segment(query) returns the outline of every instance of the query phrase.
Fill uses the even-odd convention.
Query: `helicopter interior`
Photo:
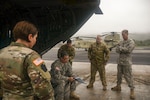
[[[33,49],[37,51],[38,53],[42,55],[45,53],[58,43],[62,41],[65,41],[78,31],[87,21],[93,14],[103,14],[99,6],[100,4],[100,0],[0,0],[0,49],[10,44],[13,40],[13,35],[12,30],[14,26],[18,21],[25,20],[29,21],[33,23],[38,27],[39,31],[37,42]]]

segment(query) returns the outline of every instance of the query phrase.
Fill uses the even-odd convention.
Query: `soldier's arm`
[[[105,46],[105,62],[107,62],[109,58],[110,51],[106,45]]]
[[[92,45],[90,45],[90,47],[88,49],[88,58],[91,59],[91,57]]]
[[[71,63],[66,63],[66,67],[67,71],[66,72],[66,76],[68,76],[68,80],[71,82],[75,80],[75,75],[73,74],[72,67],[70,64]]]
[[[121,40],[118,44],[117,46],[116,44],[116,52],[119,53],[120,53],[120,46],[122,43],[122,42]]]
[[[119,53],[120,53],[120,46],[118,46],[120,45],[116,46],[116,52]]]
[[[108,61],[109,57],[109,53],[110,51],[106,44],[103,44],[103,46],[104,52],[103,50],[104,56],[104,61],[105,59],[104,63],[105,65]]]
[[[49,73],[48,70],[47,70],[43,60],[41,59],[39,55],[35,54],[32,54],[32,56],[31,54],[27,60],[28,64],[27,62],[28,67],[27,65],[27,70],[28,76],[30,80],[30,82],[32,86],[34,93],[35,96],[42,100],[47,100],[52,99],[54,94],[52,86],[50,82],[50,78],[51,78]]]
[[[72,66],[71,67],[70,63],[66,63],[66,65],[67,69],[68,69],[66,73],[68,77],[72,77],[76,75],[73,75]]]
[[[131,53],[133,50],[135,46],[135,44],[133,40],[130,40],[127,46],[125,47],[120,47],[120,52],[123,53]]]
[[[0,84],[0,100],[2,100],[3,95],[3,91],[1,87],[1,81]]]
[[[53,78],[53,79],[60,80],[68,80],[68,77],[65,76],[61,74],[59,66],[61,66],[59,64],[55,63],[54,62],[51,66],[51,71],[50,72]]]

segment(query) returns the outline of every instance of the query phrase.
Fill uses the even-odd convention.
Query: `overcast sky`
[[[119,32],[123,29],[128,29],[130,33],[139,33],[137,34],[144,33],[149,33],[150,35],[150,0],[101,0],[100,7],[103,12],[103,15],[96,15],[94,14],[83,26],[75,35],[75,36],[77,35],[98,34],[104,32],[110,32],[114,31]]]

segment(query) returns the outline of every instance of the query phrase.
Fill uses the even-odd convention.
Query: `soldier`
[[[58,59],[60,57],[60,53],[63,51],[66,51],[69,55],[69,61],[72,66],[72,62],[75,56],[75,50],[72,45],[72,41],[69,39],[68,41],[67,39],[67,44],[62,45],[59,49],[58,52]]]
[[[0,100],[2,100],[3,96],[3,91],[1,87],[1,74],[0,77]]]
[[[72,73],[72,68],[69,62],[68,63],[69,57],[69,55],[65,52],[61,52],[60,54],[60,58],[53,62],[51,66],[50,75],[51,73],[52,78],[51,82],[54,89],[55,97],[56,100],[66,100],[64,99],[65,95],[65,91],[66,91],[68,86],[70,86],[70,97],[77,99],[79,99],[79,96],[74,93],[76,92],[74,92],[76,88],[76,82],[74,78],[73,71]]]
[[[122,80],[122,76],[123,74],[126,81],[127,81],[128,85],[130,88],[130,98],[133,99],[135,98],[134,93],[133,77],[132,76],[132,66],[131,68],[132,63],[132,59],[131,54],[135,46],[135,44],[133,40],[128,38],[128,30],[123,30],[122,32],[122,36],[124,40],[119,43],[119,44],[116,48],[116,52],[119,53],[119,56],[117,69],[118,73],[117,71],[117,86],[116,86],[112,88],[111,89],[111,90],[116,91],[121,91],[121,84]]]
[[[101,41],[101,37],[99,34],[96,39],[96,42],[91,45],[88,50],[88,57],[91,63],[91,76],[89,84],[87,87],[88,88],[92,88],[93,86],[94,81],[95,83],[95,76],[97,71],[98,71],[100,76],[100,80],[102,81],[103,89],[104,91],[107,90],[107,86],[105,74],[105,66],[109,58],[109,50],[107,46],[102,42]]]
[[[36,43],[36,39],[38,34],[38,30],[37,29],[32,23],[25,21],[19,21],[15,26],[13,30],[13,34],[15,41],[16,42],[13,42],[8,46],[4,48],[0,51],[0,76],[3,92],[3,99],[6,100],[31,100],[35,97],[39,100],[54,100],[54,92],[52,86],[50,82],[51,77],[49,73],[46,68],[44,61],[43,61],[38,53],[31,49],[34,45]]]

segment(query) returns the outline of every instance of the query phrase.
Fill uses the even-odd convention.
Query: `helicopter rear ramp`
[[[81,28],[84,23],[86,23],[89,18],[94,14],[102,14],[102,12],[100,8],[99,9],[100,1],[101,0],[0,0],[0,49],[8,45],[13,39],[12,30],[14,26],[18,21],[25,20],[29,21],[33,23],[38,27],[39,31],[38,40],[34,48],[36,51],[42,55],[54,46],[61,41],[65,41]]]

